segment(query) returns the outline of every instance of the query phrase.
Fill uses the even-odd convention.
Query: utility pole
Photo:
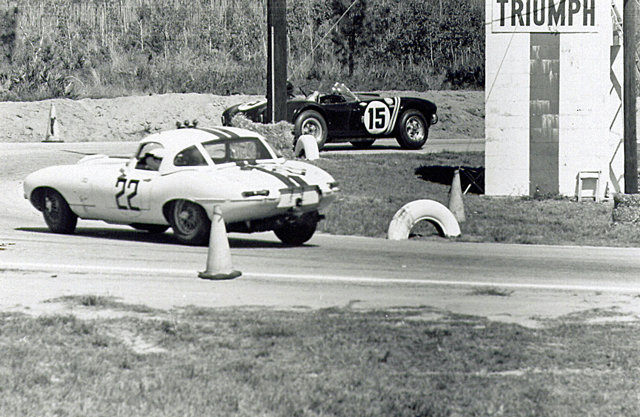
[[[267,0],[267,38],[268,42],[267,53],[268,57],[267,84],[267,112],[266,117],[269,122],[275,123],[279,121],[286,120],[287,114],[287,31],[286,6],[286,0]]]
[[[624,0],[623,21],[623,30],[624,78],[623,82],[624,86],[624,101],[623,105],[624,123],[624,172],[625,194],[638,194],[638,188],[637,137],[636,132],[636,64],[635,60],[636,52],[636,0]]]

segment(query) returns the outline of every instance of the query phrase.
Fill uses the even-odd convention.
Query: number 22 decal
[[[137,195],[138,190],[139,180],[135,179],[128,180],[125,178],[118,178],[116,185],[116,188],[120,190],[116,193],[115,198],[118,209],[123,210],[128,210],[139,211],[142,210],[138,207],[133,205],[131,200]],[[126,205],[120,200],[126,193],[126,192],[132,188],[134,189],[126,196]]]

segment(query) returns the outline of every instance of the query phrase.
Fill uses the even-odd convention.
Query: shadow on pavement
[[[151,233],[143,231],[111,228],[94,228],[78,227],[74,233],[68,236],[79,236],[93,238],[107,239],[117,241],[126,241],[152,243],[189,247],[191,246],[181,244],[175,240],[171,232],[163,233]],[[266,240],[254,237],[244,239],[235,234],[231,237],[227,237],[231,248],[247,249],[264,248],[270,248],[287,249],[305,247],[315,247],[318,245],[308,244],[308,243],[301,246],[289,246],[277,241]],[[14,229],[18,231],[46,234],[54,236],[63,236],[63,235],[52,233],[45,227],[22,227]],[[199,247],[205,247],[208,245],[202,245]]]

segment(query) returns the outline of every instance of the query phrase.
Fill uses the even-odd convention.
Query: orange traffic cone
[[[230,250],[223,217],[219,206],[214,206],[213,211],[207,263],[206,270],[198,274],[199,278],[211,280],[223,280],[236,278],[240,276],[241,272],[234,269],[232,264]]]
[[[52,104],[50,111],[46,134],[45,138],[43,142],[63,142],[59,137],[59,131],[57,118],[55,106]]]
[[[449,209],[454,215],[454,216],[459,223],[464,222],[466,219],[463,202],[462,195],[460,179],[460,173],[459,169],[454,170],[454,174],[451,186],[449,198]]]

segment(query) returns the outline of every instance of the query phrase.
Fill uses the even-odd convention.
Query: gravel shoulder
[[[260,96],[243,95],[223,96],[189,93],[122,97],[110,99],[58,99],[30,102],[0,102],[0,112],[4,124],[0,132],[0,142],[9,143],[41,142],[45,138],[51,107],[55,107],[61,141],[72,142],[136,141],[150,133],[175,128],[177,122],[197,120],[200,126],[211,126],[220,125],[222,112],[229,106],[261,98]],[[484,138],[484,91],[446,91],[412,92],[388,91],[384,95],[416,96],[431,100],[438,105],[439,123],[433,126],[430,133],[430,138]]]

